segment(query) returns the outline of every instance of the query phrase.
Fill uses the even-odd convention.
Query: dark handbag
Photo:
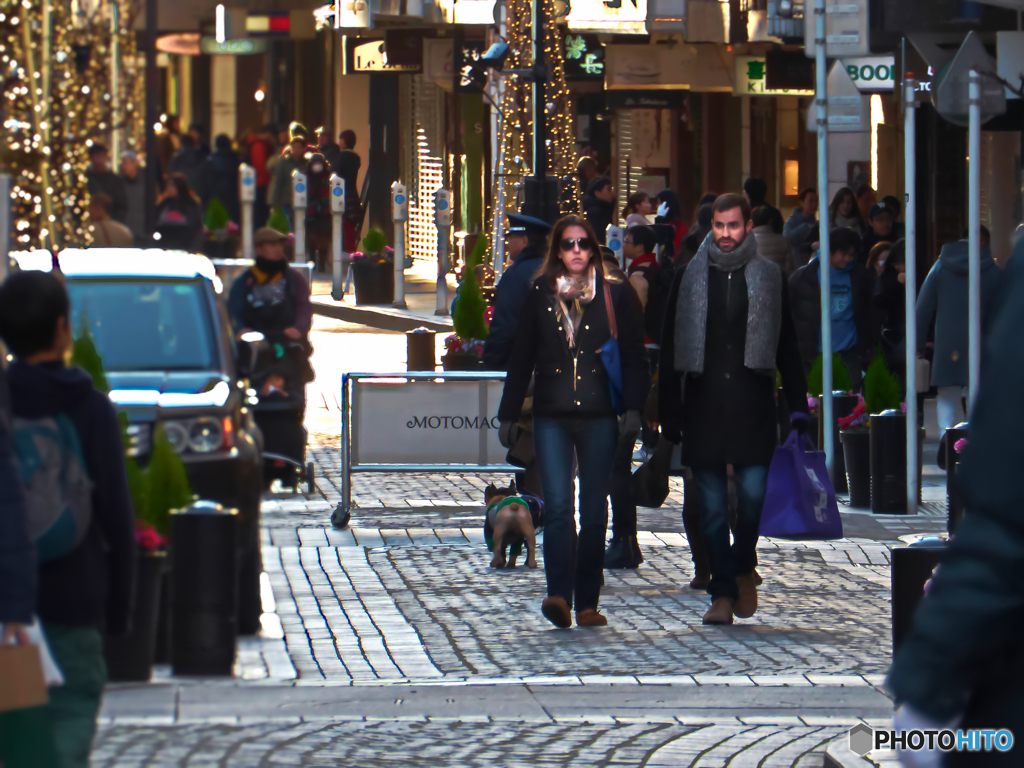
[[[659,436],[658,444],[654,453],[648,460],[634,471],[632,477],[632,490],[635,503],[639,506],[657,508],[663,505],[669,494],[669,474],[674,444],[663,436]]]
[[[605,279],[603,282],[604,298],[610,333],[610,338],[599,350],[601,361],[608,375],[609,387],[612,406],[615,413],[621,416],[626,412],[625,400],[623,390],[623,379],[620,353],[617,340],[617,325],[612,305],[610,288],[608,283]]]

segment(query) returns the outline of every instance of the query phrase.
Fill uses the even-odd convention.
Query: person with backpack
[[[43,532],[34,540],[38,561],[38,592],[36,611],[55,660],[64,677],[64,685],[50,689],[48,709],[61,768],[87,768],[106,676],[102,636],[124,635],[129,629],[135,582],[136,552],[133,509],[127,482],[121,433],[114,406],[82,369],[65,367],[64,358],[72,344],[69,297],[61,280],[52,273],[29,271],[11,275],[0,288],[0,336],[14,355],[9,374],[17,462],[24,490],[29,530]]]
[[[32,623],[35,600],[35,562],[34,551],[29,540],[23,495],[13,452],[13,438],[9,396],[5,370],[0,366],[0,624],[4,624],[1,645],[21,635],[25,627]]]

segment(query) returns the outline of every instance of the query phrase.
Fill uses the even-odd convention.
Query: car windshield
[[[206,289],[201,278],[188,280],[131,278],[127,279],[81,279],[68,281],[75,335],[80,336],[84,323],[90,328],[106,371],[134,371],[207,370],[216,367],[217,355]]]

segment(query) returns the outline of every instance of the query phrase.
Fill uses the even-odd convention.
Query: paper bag
[[[0,713],[44,705],[49,702],[38,647],[30,644],[0,646]]]

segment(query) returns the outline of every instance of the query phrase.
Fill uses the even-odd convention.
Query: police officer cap
[[[531,234],[546,234],[551,231],[551,226],[546,222],[538,218],[522,214],[508,213],[509,226],[508,233]]]

